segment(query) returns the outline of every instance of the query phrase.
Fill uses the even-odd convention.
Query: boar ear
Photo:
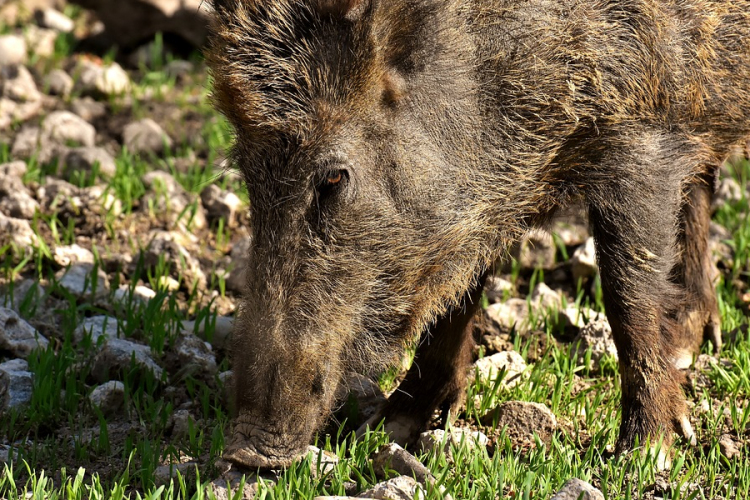
[[[360,18],[371,6],[371,0],[318,0],[319,8],[322,12],[335,16],[343,17],[350,21],[354,21]]]

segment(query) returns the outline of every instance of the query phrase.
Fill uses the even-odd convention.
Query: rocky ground
[[[214,493],[227,497],[227,484],[239,489],[242,474],[219,459],[230,412],[225,390],[231,375],[227,350],[249,242],[247,207],[240,180],[222,160],[231,138],[226,123],[213,112],[207,99],[210,82],[199,56],[170,53],[163,37],[124,52],[95,55],[78,42],[107,33],[95,13],[65,5],[24,12],[23,3],[0,2],[0,59],[0,381],[0,460],[14,467],[13,475],[25,480],[43,470],[60,486],[80,466],[87,477],[126,485],[126,491],[144,491],[180,475],[213,481]],[[616,354],[602,306],[592,239],[578,210],[572,210],[554,223],[550,233],[536,233],[514,250],[515,260],[500,264],[486,291],[486,306],[476,328],[478,347],[465,411],[447,432],[438,420],[413,451],[379,441],[366,453],[371,475],[322,487],[323,491],[374,498],[412,498],[419,488],[439,496],[448,483],[414,456],[428,454],[450,469],[467,446],[490,457],[550,448],[567,435],[581,451],[597,443],[591,398],[603,406],[617,399],[614,391],[599,398],[598,376],[616,388]],[[723,389],[721,383],[742,385],[743,364],[703,354],[691,374],[694,427],[706,428],[705,419],[725,419],[703,434],[703,448],[717,441],[718,451],[730,465],[747,450],[747,392]],[[748,269],[746,247],[737,242],[736,227],[748,234],[746,217],[722,208],[746,209],[747,181],[727,166],[719,187],[711,238],[717,277],[732,298],[725,326],[729,343],[747,341]],[[367,418],[397,382],[402,370],[396,369],[373,381],[352,375],[353,393],[337,417],[350,419],[342,434]],[[604,498],[598,489],[569,475],[555,498]],[[337,471],[343,456],[313,448],[312,478]],[[666,474],[638,487],[645,496],[675,498],[675,477]],[[244,495],[284,486],[284,474],[260,477],[249,475]],[[572,360],[561,376],[546,372],[550,354]],[[581,407],[561,409],[560,399],[580,396]],[[586,478],[607,493],[605,472]],[[521,490],[505,484],[496,494],[519,495]],[[685,492],[708,487],[693,481]],[[336,437],[338,424],[327,430]]]

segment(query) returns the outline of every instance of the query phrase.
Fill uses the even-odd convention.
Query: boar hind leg
[[[652,444],[662,440],[664,451],[671,443],[673,430],[694,439],[688,419],[682,385],[685,376],[674,365],[675,347],[681,332],[677,319],[677,312],[686,299],[686,289],[670,279],[677,260],[678,222],[682,205],[682,184],[688,172],[680,171],[682,163],[670,155],[681,148],[669,143],[668,138],[655,134],[639,138],[643,143],[630,143],[604,168],[587,173],[589,211],[595,239],[607,315],[611,325],[619,357],[622,391],[622,418],[617,450],[622,452],[650,440]]]
[[[454,417],[464,397],[468,371],[472,358],[474,343],[472,332],[473,319],[480,306],[480,300],[486,278],[484,274],[473,289],[466,293],[461,307],[451,309],[432,326],[422,337],[416,352],[414,361],[405,378],[389,399],[385,407],[368,423],[371,427],[384,418],[385,431],[389,433],[392,440],[405,446],[413,443],[422,431],[426,430],[435,410],[440,410],[445,418],[449,413]]]
[[[720,318],[712,274],[713,268],[708,239],[712,190],[712,177],[710,173],[704,177],[699,178],[689,186],[682,209],[679,242],[680,257],[674,270],[674,279],[686,289],[688,296],[683,309],[678,312],[678,321],[682,328],[682,337],[679,341],[679,348],[675,361],[678,368],[686,368],[691,364],[693,356],[698,352],[703,341],[711,341],[715,350],[721,348]]]

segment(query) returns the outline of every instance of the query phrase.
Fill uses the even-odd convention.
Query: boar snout
[[[249,305],[239,319],[233,347],[234,379],[234,415],[231,440],[224,453],[225,459],[245,467],[272,469],[288,466],[305,451],[315,432],[322,424],[335,402],[336,389],[340,383],[340,372],[337,346],[300,323],[291,320],[287,317],[276,317],[274,321]]]
[[[248,413],[242,413],[235,418],[231,441],[224,453],[223,457],[232,462],[253,469],[261,468],[266,469],[275,469],[290,466],[294,460],[305,451],[310,437],[301,433],[293,434],[286,430],[279,428],[273,428],[273,423],[265,423],[261,424]]]

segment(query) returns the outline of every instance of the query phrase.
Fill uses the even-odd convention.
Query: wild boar
[[[381,414],[395,439],[408,443],[422,431],[435,411],[455,410],[463,397],[472,348],[471,324],[490,265],[529,230],[546,224],[558,208],[578,199],[586,205],[596,243],[605,305],[619,353],[623,400],[618,450],[626,450],[650,437],[672,442],[674,430],[695,441],[686,412],[680,369],[705,339],[721,344],[720,324],[707,247],[710,202],[719,164],[732,146],[750,134],[750,1],[555,0],[216,0],[208,60],[214,80],[214,103],[233,125],[236,139],[231,158],[246,180],[250,200],[252,241],[246,288],[233,346],[236,415],[226,458],[252,468],[289,465],[329,415],[347,370],[374,371],[397,359],[405,344],[421,336],[414,365]]]

